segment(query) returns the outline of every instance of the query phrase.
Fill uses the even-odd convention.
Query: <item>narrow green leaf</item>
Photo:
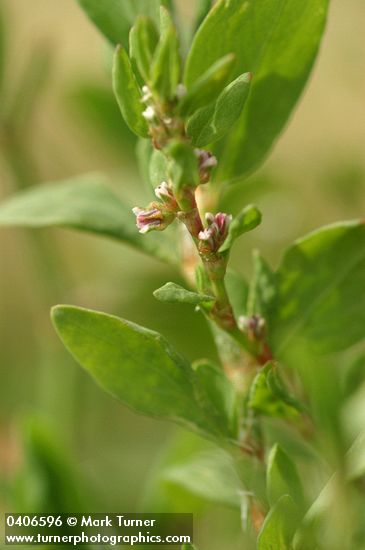
[[[351,221],[338,223],[318,230],[299,240],[287,251],[277,273],[278,299],[270,319],[272,344],[276,357],[288,356],[304,346],[316,354],[331,353],[345,349],[364,338],[365,312],[365,295],[364,291],[365,271],[365,224],[361,221]]]
[[[118,46],[115,52],[113,70],[113,89],[124,119],[131,130],[139,136],[144,138],[148,137],[148,126],[143,116],[144,106],[141,100],[142,96],[128,56],[123,47]]]
[[[120,111],[110,86],[108,86],[93,79],[73,82],[65,97],[66,103],[71,115],[73,123],[78,125],[82,124],[85,131],[91,130],[93,134],[108,151],[113,146],[120,155],[121,150],[128,155],[135,145],[136,141],[136,136],[125,123],[123,117],[120,116]]]
[[[226,331],[220,328],[217,324],[212,321],[209,321],[209,326],[214,340],[217,353],[218,354],[222,364],[226,365],[235,381],[238,391],[246,391],[246,385],[244,381],[244,374],[242,371],[242,365],[245,360],[245,354],[241,345]]]
[[[339,517],[343,517],[344,512],[343,503],[339,497],[342,494],[339,489],[344,481],[342,473],[335,472],[330,478],[310,507],[297,530],[293,539],[293,550],[307,550],[309,544],[309,548],[333,548],[334,541],[338,542],[337,548],[352,548],[349,544],[349,538],[352,538],[352,533],[343,528],[344,524],[335,525]],[[345,541],[340,539],[346,539]]]
[[[300,401],[287,390],[280,377],[278,373],[278,369],[275,366],[269,370],[267,374],[267,385],[272,394],[277,400],[281,401],[290,407],[294,409],[299,412],[306,412],[306,407]]]
[[[359,355],[354,358],[351,358],[349,362],[344,364],[343,374],[342,381],[342,393],[345,400],[349,398],[362,386],[365,381],[365,356],[362,351]]]
[[[195,280],[196,286],[199,292],[203,294],[207,294],[208,295],[209,290],[210,292],[211,286],[210,281],[207,273],[203,265],[199,264],[198,264],[195,269]]]
[[[231,129],[238,119],[243,109],[248,96],[251,79],[251,73],[244,73],[223,89],[215,104],[203,107],[197,111],[189,120],[187,126],[187,133],[197,147],[202,147],[215,142],[223,138]]]
[[[145,16],[139,16],[131,30],[129,39],[130,43],[130,57],[135,61],[140,74],[146,83],[149,81],[150,72],[152,60],[159,38],[158,32],[152,19]]]
[[[190,86],[188,86],[188,90],[186,94],[182,99],[179,105],[179,110],[182,115],[186,116],[193,113],[199,109],[215,100],[227,83],[235,61],[235,56],[232,54],[228,54],[217,61],[210,67]]]
[[[333,519],[338,517],[338,511],[334,509],[334,503],[338,502],[341,509],[341,518],[343,513],[342,503],[339,497],[341,485],[345,482],[343,472],[338,472],[333,473],[319,493],[305,515],[303,520],[293,539],[293,546],[294,550],[306,550],[310,544],[311,548],[315,548],[319,542],[323,542],[324,534],[329,548],[334,537],[338,540],[342,537],[348,538],[348,532],[345,534],[341,524],[338,529],[334,530],[333,523]],[[359,421],[358,427],[360,431],[345,456],[346,470],[346,482],[353,482],[365,476],[365,458],[364,409],[365,386],[363,386],[356,397],[359,402],[355,405],[361,407],[362,411],[361,417],[356,419]],[[346,424],[353,422],[353,414],[358,412],[351,406],[350,410],[345,410],[344,420]],[[342,545],[340,540],[339,548],[348,546],[346,540]]]
[[[241,499],[240,492],[243,488],[232,461],[228,454],[218,448],[217,450],[203,451],[189,458],[183,462],[167,467],[163,473],[163,479],[185,488],[190,492],[199,496],[209,501],[220,503],[230,507],[239,508]]]
[[[34,417],[28,417],[22,428],[22,440],[24,444],[22,465],[13,482],[13,497],[16,508],[20,513],[30,509],[34,513],[41,513],[58,514],[62,511],[71,510],[80,512],[85,510],[85,489],[84,484],[81,480],[80,472],[76,472],[70,457],[65,450],[65,445],[61,444],[59,435],[52,425],[45,424],[44,419]]]
[[[301,94],[310,73],[317,54],[326,19],[328,0],[272,0],[268,1],[260,0],[219,0],[207,16],[197,33],[187,60],[185,80],[188,87],[194,84],[204,71],[225,54],[233,52],[237,60],[232,78],[244,71],[251,71],[254,75],[251,93],[239,123],[227,141],[217,177],[229,179],[237,178],[249,173],[263,161],[287,122],[290,115]]]
[[[197,399],[203,409],[216,427],[218,433],[227,438],[236,439],[238,430],[237,399],[235,389],[230,381],[221,369],[205,360],[199,360],[192,365],[195,372],[195,383]]]
[[[179,193],[183,187],[190,186],[195,187],[200,183],[198,167],[198,160],[191,147],[188,143],[176,140],[171,142],[166,151],[170,158],[169,167],[169,174],[173,183],[175,195],[179,198]]]
[[[166,100],[172,99],[175,95],[177,86],[180,82],[181,66],[181,61],[179,51],[179,43],[176,29],[167,10],[161,7],[161,37],[154,56],[150,73],[151,75],[150,84],[152,91],[157,91],[162,98]]]
[[[195,397],[194,382],[194,373],[189,364],[175,352],[165,339],[159,334],[119,318],[102,313],[70,306],[56,306],[52,311],[52,319],[57,332],[65,346],[85,370],[89,372],[101,387],[137,412],[151,416],[173,420],[188,427],[209,433],[212,424],[201,409]]]
[[[255,250],[253,254],[253,274],[250,286],[247,307],[247,316],[259,315],[266,319],[269,317],[269,312],[272,308],[276,295],[276,279],[275,274],[271,268],[261,255],[259,251]]]
[[[153,146],[150,140],[139,138],[137,141],[135,152],[136,155],[139,173],[142,179],[146,189],[150,194],[152,185],[150,179],[150,173],[149,168],[152,155],[154,151]],[[154,199],[156,197],[153,195]]]
[[[135,228],[135,218],[129,207],[122,203],[104,182],[104,177],[93,174],[57,183],[44,184],[16,195],[0,204],[0,226],[14,226],[37,227],[57,226],[75,229],[109,237],[124,242],[167,261],[174,262],[174,246],[169,240],[166,234],[141,236]]]
[[[261,530],[258,536],[257,550],[292,550],[291,541],[297,524],[297,520],[295,508],[295,504],[289,495],[283,495],[277,502],[267,515]]]
[[[237,238],[243,234],[252,230],[256,228],[261,222],[262,217],[260,212],[257,207],[253,205],[248,205],[250,206],[245,207],[239,215],[234,218],[229,227],[228,234],[222,246],[220,247],[219,252],[224,252],[230,249]]]
[[[168,165],[166,157],[161,151],[154,149],[150,158],[149,169],[149,178],[151,183],[154,188],[160,185],[164,181],[168,181]]]
[[[272,507],[283,495],[289,495],[297,506],[299,510],[303,509],[305,501],[302,484],[296,466],[285,451],[277,444],[271,450],[268,458],[267,475],[267,490],[269,503]]]
[[[365,383],[363,382],[357,389],[357,391],[346,401],[341,413],[341,420],[345,429],[348,441],[354,441],[346,455],[346,468],[348,479],[355,480],[365,476],[365,432],[364,428],[365,410]]]
[[[99,29],[106,38],[114,45],[121,44],[126,48],[128,47],[128,37],[130,29],[138,15],[141,14],[152,17],[157,24],[159,20],[159,14],[160,0],[76,0],[92,21]]]
[[[197,4],[196,9],[194,25],[194,29],[192,30],[196,31],[202,23],[206,16],[207,16],[212,5],[212,0],[197,0],[196,3]]]
[[[34,46],[30,52],[23,70],[20,76],[16,91],[10,96],[8,104],[5,104],[6,115],[11,120],[11,124],[16,127],[18,131],[24,133],[29,124],[30,119],[35,112],[40,102],[41,96],[49,82],[52,69],[52,49],[48,43],[42,43]]]
[[[173,5],[169,6],[164,6],[162,2],[161,1],[161,6],[159,11],[160,19],[160,31],[161,35],[163,35],[168,32],[172,29],[175,28],[174,22],[172,16],[173,10],[174,12],[174,7]]]
[[[234,313],[236,320],[241,316],[246,316],[247,312],[247,307],[248,287],[247,283],[243,277],[237,272],[230,268],[226,272],[225,282],[227,291]]]
[[[153,294],[158,301],[174,303],[176,302],[190,304],[193,305],[197,305],[214,301],[215,299],[214,297],[189,291],[177,284],[169,282],[162,287],[154,291]]]
[[[198,550],[196,546],[194,545],[188,544],[181,546],[181,550]]]
[[[283,400],[281,394],[277,394],[269,381],[269,375],[273,367],[272,363],[269,363],[257,374],[251,386],[249,394],[248,407],[252,409],[256,412],[265,416],[280,417],[291,419],[297,418],[299,414],[297,409],[292,402],[294,400]]]

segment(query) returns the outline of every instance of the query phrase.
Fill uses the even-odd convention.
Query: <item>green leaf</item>
[[[268,458],[267,475],[267,490],[269,502],[272,507],[283,495],[289,495],[298,507],[298,509],[303,509],[304,505],[304,495],[301,481],[294,463],[284,450],[277,444],[271,450]]]
[[[347,365],[345,364],[344,366],[342,382],[342,392],[344,399],[350,398],[362,385],[365,381],[365,357],[364,353],[360,353],[360,355],[355,357],[351,359]]]
[[[165,155],[160,151],[155,149],[152,153],[149,164],[149,179],[151,184],[154,188],[160,185],[164,181],[168,181],[168,163]]]
[[[269,313],[273,306],[277,291],[276,286],[276,279],[275,274],[271,268],[261,255],[259,251],[255,250],[253,254],[253,274],[250,286],[247,307],[247,316],[259,315],[266,319],[269,317]]]
[[[41,100],[41,96],[50,80],[53,58],[51,45],[47,42],[34,46],[29,55],[22,72],[15,93],[11,94],[9,104],[5,106],[6,111],[6,115],[11,120],[11,124],[16,127],[19,132],[24,133],[30,122],[31,117],[34,115]]]
[[[159,20],[159,14],[160,0],[76,0],[82,8],[93,22],[110,42],[114,45],[121,44],[126,48],[128,47],[128,37],[130,29],[138,15],[142,14],[153,18],[157,24]]]
[[[169,262],[174,261],[174,247],[166,235],[158,235],[162,240],[155,235],[153,239],[149,239],[149,235],[141,236],[135,228],[135,218],[130,208],[120,201],[104,182],[104,177],[93,174],[57,183],[44,184],[16,195],[0,204],[0,226],[14,226],[37,227],[57,226],[75,229],[109,237],[124,242]]]
[[[203,451],[187,459],[183,462],[167,467],[163,473],[163,479],[185,488],[190,492],[199,496],[209,501],[216,502],[232,507],[236,508],[240,506],[241,499],[240,492],[244,490],[234,466],[232,459],[223,450],[217,449],[218,450]]]
[[[92,130],[94,135],[105,148],[109,151],[112,146],[117,150],[119,156],[122,149],[128,155],[135,145],[136,141],[136,136],[125,123],[122,117],[114,95],[109,86],[100,83],[93,80],[82,80],[72,84],[65,98],[67,106],[71,114],[73,123],[78,125],[82,124],[85,131]]]
[[[317,54],[326,19],[328,0],[290,0],[246,0],[220,0],[215,5],[196,34],[187,62],[185,80],[189,88],[217,59],[233,51],[237,60],[232,78],[238,76],[243,70],[253,72],[254,78],[250,96],[238,125],[227,141],[220,167],[220,176],[229,179],[237,178],[249,173],[263,161],[275,140],[285,126],[292,111],[299,98],[310,73]]]
[[[189,87],[186,94],[181,100],[178,108],[180,113],[184,116],[190,115],[202,107],[210,103],[216,99],[226,84],[235,62],[235,56],[232,54],[228,54],[215,62]]]
[[[127,124],[134,133],[141,137],[148,138],[148,126],[143,116],[144,106],[141,100],[142,95],[131,65],[129,58],[123,47],[118,46],[115,52],[113,70],[113,89],[124,119]]]
[[[318,230],[299,240],[287,251],[277,273],[278,299],[270,319],[272,346],[276,357],[288,356],[300,347],[316,354],[323,354],[341,351],[358,342],[364,338],[365,312],[365,295],[364,291],[365,269],[365,224],[361,221],[351,221],[338,223]]]
[[[205,360],[199,360],[192,365],[195,372],[195,384],[197,399],[201,407],[206,413],[216,427],[218,433],[227,438],[236,439],[238,427],[237,404],[237,397],[233,385],[221,369]]]
[[[249,91],[251,79],[251,73],[244,73],[223,89],[215,104],[203,107],[197,111],[189,120],[187,126],[187,133],[191,138],[195,146],[202,147],[221,139],[229,132],[238,119],[244,107]]]
[[[207,294],[207,296],[211,288],[210,280],[206,271],[203,265],[199,264],[198,263],[195,269],[195,280],[196,286],[199,292],[203,294]]]
[[[345,405],[341,411],[341,421],[344,427],[348,441],[354,441],[346,454],[346,471],[349,479],[354,480],[365,477],[365,432],[364,428],[365,410],[365,383],[363,382],[358,387],[356,392],[346,400]]]
[[[268,370],[267,379],[267,385],[270,390],[277,400],[281,401],[290,407],[294,409],[299,412],[306,412],[305,406],[294,396],[290,394],[284,385],[278,373],[278,370],[276,366],[272,366],[274,367]]]
[[[342,544],[341,537],[348,539],[349,532],[348,529],[343,530],[343,525],[346,525],[346,517],[347,511],[343,506],[341,487],[343,481],[343,474],[336,472],[331,476],[314,501],[305,515],[293,539],[293,546],[294,550],[307,550],[309,544],[309,548],[333,548],[333,543],[335,539],[339,544],[336,548],[351,548],[348,544],[348,540]],[[339,516],[344,519],[345,523],[337,525],[333,522],[338,520]]]
[[[210,419],[206,417],[196,398],[194,386],[194,373],[189,364],[175,352],[166,340],[160,334],[119,318],[102,313],[70,306],[56,306],[52,311],[52,319],[57,332],[65,346],[84,369],[89,372],[101,387],[135,411],[150,416],[170,419],[190,428],[208,434],[216,434],[215,427]]]
[[[234,218],[229,227],[228,233],[227,237],[222,245],[219,250],[220,253],[224,252],[230,249],[237,238],[243,234],[252,230],[256,228],[261,222],[262,217],[260,212],[256,206],[252,205],[249,205],[243,209],[240,214]]]
[[[349,480],[354,480],[364,478],[365,474],[365,434],[363,430],[357,437],[352,445],[346,455],[346,461],[348,476]],[[362,390],[362,397],[364,397],[364,387]],[[362,409],[364,409],[364,406],[362,402]]]
[[[151,158],[154,151],[153,146],[150,140],[139,138],[137,141],[135,152],[136,157],[138,166],[138,170],[142,179],[146,189],[151,195],[151,191],[152,183],[150,180],[150,172],[149,170]],[[153,195],[154,199],[156,197]]]
[[[45,423],[40,418],[28,417],[22,428],[22,438],[24,443],[22,467],[15,477],[13,491],[14,502],[18,511],[23,513],[29,510],[39,513],[59,514],[68,510],[85,511],[85,488],[79,472],[75,472],[72,463],[71,458],[65,451],[65,445],[60,444],[60,437],[54,427]]]
[[[211,8],[212,4],[212,0],[197,0],[196,3],[196,11],[195,15],[194,28],[193,30],[196,31],[199,27],[209,12]]]
[[[158,301],[174,303],[176,302],[190,304],[193,305],[197,305],[214,301],[215,299],[214,297],[189,291],[177,284],[169,282],[162,287],[154,291],[153,294]]]
[[[244,278],[237,272],[230,268],[228,268],[225,279],[225,283],[227,291],[234,313],[236,320],[241,316],[246,316],[247,310],[248,285]]]
[[[173,140],[166,149],[166,152],[170,158],[169,163],[168,171],[173,184],[175,194],[179,201],[179,193],[187,186],[195,187],[200,184],[198,166],[198,160],[190,144],[177,140]]]
[[[181,550],[198,550],[196,546],[194,545],[188,544],[181,546]]]
[[[135,61],[140,74],[146,83],[149,81],[150,70],[153,56],[159,39],[158,31],[152,19],[145,16],[139,16],[131,30],[129,39],[130,43],[130,57]]]
[[[250,389],[249,396],[248,407],[252,409],[259,414],[274,417],[281,417],[290,419],[294,419],[298,417],[298,407],[295,407],[293,399],[282,399],[285,395],[283,389],[281,393],[275,392],[275,386],[270,379],[270,373],[273,368],[273,364],[269,363],[256,375]]]
[[[181,66],[181,61],[179,51],[179,45],[177,33],[167,9],[161,7],[161,27],[162,31],[160,40],[155,52],[151,68],[151,73],[150,84],[152,91],[157,91],[160,96],[166,100],[172,99],[175,95],[177,86],[180,82]]]
[[[343,494],[342,490],[348,490],[349,486],[341,485],[347,482],[356,482],[356,480],[363,477],[365,473],[365,445],[364,422],[364,414],[362,413],[359,425],[360,431],[353,443],[346,453],[345,458],[346,470],[346,481],[344,478],[344,471],[338,471],[334,472],[323,487],[310,507],[304,517],[300,527],[295,534],[293,542],[293,546],[295,550],[306,550],[309,543],[312,548],[316,548],[319,543],[328,542],[326,547],[332,547],[330,543],[335,540],[340,542],[338,548],[345,548],[348,544],[348,540],[341,542],[341,537],[348,539],[349,531],[343,529],[343,524],[340,523],[338,529],[334,529],[334,522],[338,517],[339,512],[343,518],[344,512],[343,503],[341,498]],[[351,423],[353,413],[357,413],[352,407],[350,411],[345,411],[346,415],[343,420],[347,423]],[[360,405],[364,411],[365,386],[360,391],[358,396]],[[345,513],[349,513],[352,518],[352,510],[346,508]],[[334,506],[337,502],[340,509]],[[348,517],[344,517],[345,523]]]
[[[291,542],[297,522],[294,503],[289,495],[283,495],[269,512],[265,520],[261,530],[258,536],[257,550],[292,550]]]

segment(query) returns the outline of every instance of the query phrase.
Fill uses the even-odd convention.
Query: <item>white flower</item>
[[[142,114],[145,119],[149,122],[151,122],[155,119],[156,115],[155,110],[152,106],[148,106],[143,112]]]

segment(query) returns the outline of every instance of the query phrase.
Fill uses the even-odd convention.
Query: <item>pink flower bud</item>
[[[217,165],[217,160],[215,156],[214,156],[208,151],[201,149],[195,149],[195,155],[197,156],[199,163],[199,169],[200,179],[202,183],[208,182],[210,178],[210,173],[211,169]]]
[[[166,206],[170,210],[178,210],[178,205],[172,190],[166,181],[163,181],[155,190],[155,194],[157,198],[161,200]]]
[[[214,251],[215,249],[215,233],[213,228],[212,227],[208,227],[203,230],[199,232],[198,237],[200,241],[204,241],[204,242],[206,246],[203,251]]]
[[[246,333],[251,341],[258,340],[263,340],[266,335],[266,322],[264,318],[258,315],[254,315],[250,317],[242,316],[238,317],[238,324],[239,328],[242,332]]]
[[[152,230],[162,231],[163,230],[174,221],[175,214],[168,210],[164,205],[157,202],[152,202],[145,210],[138,207],[133,208],[132,210],[136,217],[136,224],[141,234],[145,234]]]
[[[207,222],[207,226],[204,230],[200,232],[198,236],[200,241],[204,242],[203,248],[202,252],[216,252],[220,247],[223,243],[228,233],[228,228],[233,216],[223,213],[219,213],[215,215],[211,213],[206,213],[205,218]]]

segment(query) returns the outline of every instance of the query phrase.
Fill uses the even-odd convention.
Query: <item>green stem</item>
[[[224,281],[224,279],[212,279],[211,281],[212,287],[216,297],[217,297],[217,303],[219,303],[219,307],[223,309],[226,308],[230,308],[231,306],[230,304],[228,295]]]
[[[203,228],[202,222],[195,197],[195,191],[192,189],[189,194],[185,195],[184,203],[180,205],[182,209],[178,217],[184,224],[188,230],[196,247],[209,280],[216,301],[210,313],[211,319],[221,328],[229,333],[250,356],[257,358],[257,346],[254,342],[250,342],[247,336],[238,328],[225,284],[225,278],[227,259],[216,253],[202,254],[199,250],[199,233]]]

